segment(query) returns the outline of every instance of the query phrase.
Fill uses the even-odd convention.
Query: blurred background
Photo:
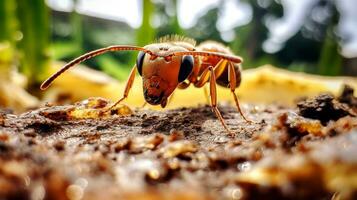
[[[0,5],[0,63],[2,86],[25,79],[23,85],[25,89],[35,96],[39,96],[38,86],[50,73],[55,61],[61,61],[66,62],[88,51],[115,44],[130,44],[143,46],[150,43],[159,37],[169,34],[178,34],[193,38],[199,42],[207,40],[213,40],[221,42],[230,47],[233,52],[244,58],[243,68],[254,68],[265,64],[269,64],[293,71],[300,71],[316,74],[334,76],[344,75],[349,76],[357,76],[357,1],[353,0],[202,0],[129,0],[1,0]],[[90,60],[84,63],[91,68],[100,70],[118,80],[124,80],[135,62],[136,52],[121,52],[119,53],[109,53]],[[20,72],[21,76],[12,75],[14,70]],[[15,89],[6,89],[13,92]]]

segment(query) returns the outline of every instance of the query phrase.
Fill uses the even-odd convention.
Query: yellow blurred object
[[[284,105],[292,105],[298,99],[302,97],[311,97],[324,92],[330,92],[338,96],[343,84],[348,84],[354,88],[357,88],[357,79],[350,77],[327,77],[294,72],[276,68],[272,66],[267,65],[254,69],[244,70],[242,77],[242,84],[237,90],[238,99],[245,103],[263,104],[278,103]],[[71,101],[79,101],[91,97],[98,96],[116,101],[122,97],[125,85],[125,82],[119,82],[100,72],[81,66],[77,66],[60,76],[49,89],[45,97],[44,101],[55,101],[56,96],[60,95],[69,97]],[[208,103],[205,97],[203,88],[198,88],[190,87],[184,90],[176,89],[166,108],[188,107]],[[145,101],[143,96],[141,76],[137,75],[133,87],[124,103],[132,107],[139,107],[143,105]],[[218,98],[218,102],[233,102],[233,98],[228,88],[217,86]],[[58,71],[60,65],[57,65],[52,72]],[[160,109],[160,106],[150,106],[151,108]]]
[[[329,92],[335,95],[339,95],[345,83],[356,89],[357,87],[357,78],[347,77],[333,77],[314,75],[298,72],[293,72],[273,67],[274,66],[266,65],[258,68],[243,71],[243,81],[241,86],[238,90],[238,94],[243,101],[251,103],[262,103],[264,104],[277,103],[290,105],[294,104],[296,100],[302,97],[312,97],[324,92]]]
[[[13,109],[17,112],[21,112],[32,107],[35,107],[39,105],[39,100],[35,97],[30,94],[22,87],[6,79],[2,79],[0,76],[0,107],[4,107]]]
[[[18,112],[23,111],[31,107],[34,107],[39,105],[38,99],[27,92],[24,88],[26,84],[26,78],[22,75],[17,72],[14,68],[12,59],[14,52],[9,42],[0,43],[0,107],[9,108],[13,109]]]

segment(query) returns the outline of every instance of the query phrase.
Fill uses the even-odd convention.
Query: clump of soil
[[[321,121],[321,123],[325,124],[331,120],[335,121],[347,115],[352,116],[357,116],[356,107],[357,109],[357,98],[353,96],[353,88],[349,87],[350,86],[345,86],[343,91],[340,97],[336,98],[330,94],[322,94],[314,98],[305,100],[298,103],[297,105],[299,109],[299,114],[305,117],[313,119],[317,119]]]
[[[354,90],[351,86],[347,85],[345,85],[341,94],[338,98],[338,100],[339,102],[348,104],[354,111],[356,114],[357,110],[357,97],[354,96]]]
[[[357,189],[355,183],[357,160],[357,117],[350,113],[351,108],[350,100],[346,103],[345,98],[335,98],[329,95],[324,95],[298,104],[299,110],[275,105],[266,106],[246,105],[243,112],[256,123],[251,124],[244,121],[234,107],[228,105],[219,107],[229,127],[235,135],[231,136],[226,133],[209,106],[202,105],[195,108],[182,108],[173,110],[157,111],[141,109],[132,110],[126,106],[118,106],[111,112],[105,112],[110,102],[100,98],[92,98],[74,105],[58,106],[49,106],[18,115],[0,112],[0,199],[7,199],[159,199],[329,199],[333,198],[350,199],[357,199]],[[323,115],[329,113],[329,118]]]

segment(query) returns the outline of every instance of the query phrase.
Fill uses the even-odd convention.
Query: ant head
[[[173,46],[171,47],[167,44],[156,44],[155,46],[151,45],[144,47],[149,50],[152,54],[141,52],[138,55],[136,65],[138,69],[139,73],[143,78],[143,88],[145,100],[149,103],[153,105],[161,104],[161,106],[165,108],[167,99],[172,93],[178,85],[179,83],[184,81],[188,77],[192,71],[194,62],[193,56],[189,55],[179,56],[173,56],[171,52],[184,51],[186,49],[177,49],[181,47]]]

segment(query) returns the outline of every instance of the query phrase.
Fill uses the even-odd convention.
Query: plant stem
[[[0,56],[0,78],[9,79],[9,74],[11,70],[13,65],[12,65],[14,57],[14,42],[13,44],[14,37],[15,19],[13,14],[14,8],[14,2],[12,1],[0,1]]]
[[[29,81],[29,86],[33,86],[37,84],[41,81],[47,76],[47,72],[49,65],[50,58],[49,47],[49,38],[50,34],[49,29],[49,10],[46,5],[44,0],[16,0],[17,4],[17,11],[19,26],[21,32],[23,37],[20,41],[18,45],[19,54],[20,58],[20,69],[27,77]]]
[[[142,0],[143,11],[141,12],[143,13],[142,20],[142,24],[137,33],[137,45],[142,45],[142,46],[150,43],[153,42],[155,35],[155,31],[150,22],[151,22],[152,19],[154,14],[154,4],[149,0]]]

